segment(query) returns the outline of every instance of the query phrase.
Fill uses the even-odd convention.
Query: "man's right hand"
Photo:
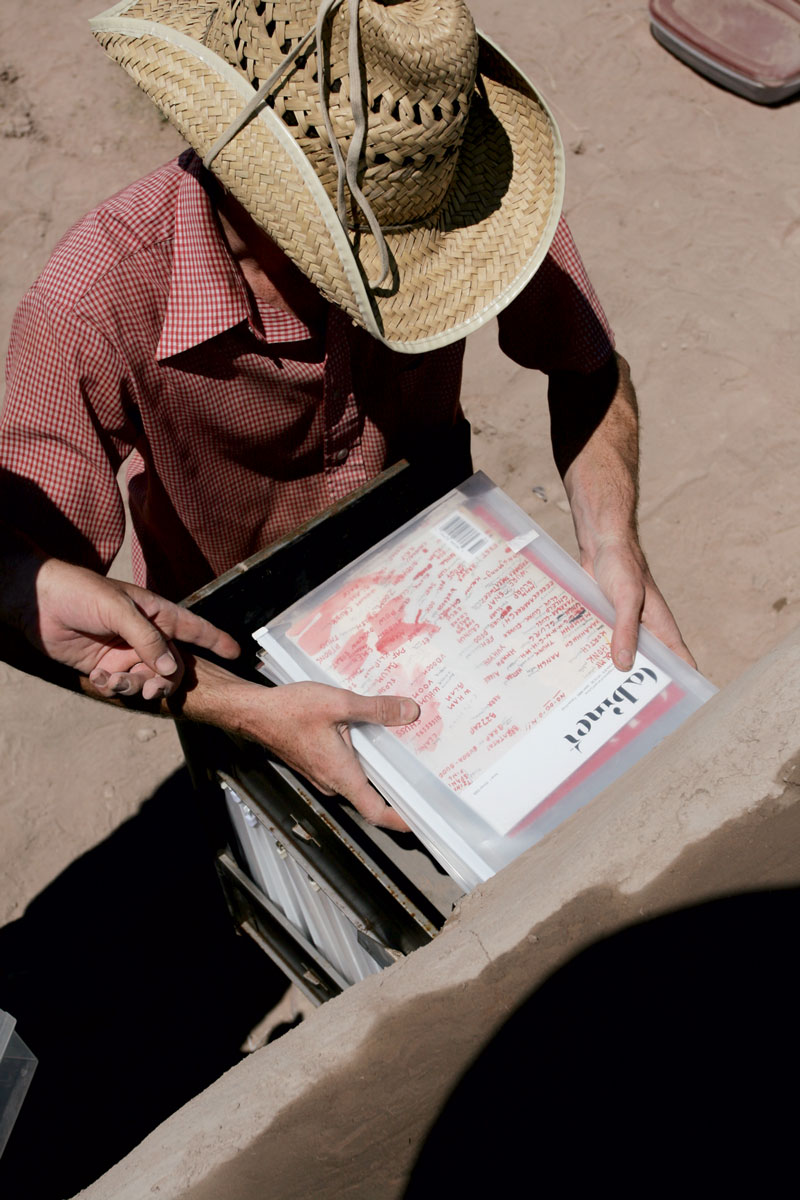
[[[414,699],[392,696],[363,696],[346,690],[314,682],[294,683],[271,688],[239,680],[222,668],[203,659],[195,659],[196,684],[183,698],[181,715],[211,723],[263,745],[325,794],[344,796],[370,823],[399,831],[408,831],[408,826],[369,783],[350,741],[349,726],[355,723],[372,723],[393,726],[410,724],[418,718],[420,710]]]

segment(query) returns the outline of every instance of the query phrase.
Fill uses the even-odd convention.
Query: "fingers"
[[[400,832],[410,832],[409,826],[396,810],[392,808],[370,784],[352,747],[348,727],[348,723],[372,723],[389,727],[411,724],[420,716],[420,707],[412,698],[393,696],[364,696],[348,691],[337,691],[337,698],[342,707],[338,735],[347,757],[340,756],[336,792],[351,802],[366,820],[372,824]]]
[[[183,671],[178,656],[171,648],[166,638],[159,628],[140,611],[133,600],[121,593],[119,611],[116,622],[112,625],[121,640],[128,644],[135,657],[133,662],[142,662],[156,675],[166,678],[172,678],[177,684]]]
[[[170,606],[170,614],[158,614],[158,625],[171,639],[189,643],[197,647],[206,649],[220,657],[231,659],[237,658],[242,651],[235,639],[206,620],[191,612],[178,606]]]
[[[642,623],[669,648],[693,668],[697,670],[697,663],[684,641],[671,611],[657,587],[653,586],[648,592],[642,616]]]
[[[168,639],[174,637],[194,644],[227,658],[235,658],[241,650],[234,639],[201,617],[135,585],[121,584],[116,590],[103,593],[103,619],[108,629],[114,631],[125,646],[111,648],[102,654],[88,678],[104,697],[141,695],[144,700],[168,697],[178,686],[183,676],[183,664],[177,651]]]
[[[352,745],[348,723],[377,723],[387,725],[399,725],[411,723],[419,717],[419,706],[410,698],[390,696],[366,697],[341,689],[325,689],[326,697],[339,712],[335,725],[326,731],[327,736],[318,745],[323,757],[318,770],[325,791],[340,795],[349,801],[369,823],[400,832],[409,832],[409,827],[397,811],[390,806],[369,782]]]
[[[346,690],[315,683],[298,683],[264,691],[257,706],[249,708],[245,726],[251,735],[270,747],[290,766],[325,793],[342,795],[371,823],[399,831],[408,831],[407,824],[370,785],[350,741],[349,726],[354,723],[408,724],[419,717],[419,705],[408,697],[365,697]]]
[[[595,558],[592,572],[603,591],[614,607],[615,617],[610,649],[612,660],[617,669],[627,671],[631,669],[636,653],[640,623],[645,602],[647,569],[641,554],[634,554],[629,545],[610,542],[602,546]]]
[[[346,797],[369,823],[400,832],[410,832],[410,828],[398,812],[387,803],[376,789],[369,783],[359,762],[355,759],[357,770],[350,781],[345,780],[343,784],[347,791],[338,788],[338,794]],[[340,735],[354,757],[349,729],[345,726],[340,729]]]
[[[624,590],[615,603],[615,621],[611,644],[611,656],[615,666],[620,670],[627,671],[632,668],[638,642],[639,628],[644,601],[644,587],[633,586]]]
[[[665,645],[696,670],[696,662],[685,644],[669,607],[654,582],[650,579],[640,587],[632,587],[626,590],[616,604],[616,618],[611,644],[611,655],[616,668],[627,672],[633,665],[638,642],[639,624],[643,625]]]
[[[384,801],[378,792],[365,780],[364,787],[356,793],[346,797],[368,822],[379,827],[405,833],[411,832],[410,828],[397,811]]]
[[[697,663],[683,640],[673,616],[657,587],[653,583],[648,587],[644,587],[637,593],[626,596],[617,606],[615,625],[611,643],[611,655],[616,668],[625,671],[631,670],[637,648],[639,627],[640,623],[658,638],[661,642],[696,670]]]
[[[282,758],[326,795],[338,795],[349,801],[369,823],[402,832],[409,832],[409,826],[370,784],[352,747],[347,730],[338,730],[328,727],[312,746],[307,744],[290,748],[276,747]]]
[[[102,652],[89,676],[90,681],[100,694],[105,697],[142,695],[143,699],[148,700],[169,696],[180,683],[183,675],[183,664],[177,652],[158,629],[137,608],[131,598],[120,591],[115,599],[112,593],[105,600],[108,609],[103,615],[108,624],[127,645],[112,647]]]
[[[143,682],[141,692],[142,698],[147,701],[168,696],[172,690],[172,684],[166,681],[157,676],[152,676]]]
[[[615,610],[614,628],[611,642],[611,656],[616,667],[624,672],[631,669],[636,653],[640,623],[644,626],[692,667],[696,667],[695,660],[684,643],[674,618],[654,580],[637,545],[610,542],[602,547],[593,564],[593,573]]]
[[[154,672],[144,663],[140,661],[134,650],[109,650],[90,674],[90,681],[98,693],[106,698],[141,696],[146,701],[168,697],[179,684],[183,671],[182,663],[178,660],[178,671],[168,679]]]
[[[240,648],[235,639],[200,616],[149,591],[130,584],[124,584],[125,593],[159,636],[188,643],[206,649],[223,658],[232,659],[240,655]],[[130,644],[141,651],[141,659],[161,674],[170,675],[171,671],[158,663],[153,655],[144,653],[146,635],[142,631],[143,645],[139,646],[128,637]]]
[[[342,762],[338,775],[336,792],[349,801],[369,823],[400,832],[409,832],[409,827],[397,811],[391,807],[375,789],[370,785],[354,752],[348,743],[348,760]]]

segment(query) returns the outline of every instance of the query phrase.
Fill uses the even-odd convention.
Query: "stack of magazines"
[[[366,694],[413,696],[422,711],[414,725],[396,728],[356,724],[351,739],[370,781],[394,806],[440,864],[467,890],[493,874],[600,792],[701,706],[717,689],[642,628],[633,669],[621,673],[610,660],[613,610],[589,575],[493,483],[479,472],[253,634],[261,648],[261,669],[275,684],[314,680]]]

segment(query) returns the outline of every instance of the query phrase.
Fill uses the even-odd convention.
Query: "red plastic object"
[[[767,104],[779,102],[800,91],[800,0],[649,0],[652,33],[659,42],[688,65],[715,82],[755,102]]]

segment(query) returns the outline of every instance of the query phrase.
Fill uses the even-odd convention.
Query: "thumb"
[[[141,661],[161,676],[173,676],[178,673],[180,664],[170,647],[166,639],[159,630],[140,610],[132,599],[124,593],[117,593],[117,598],[113,606],[116,611],[104,615],[109,628],[116,630],[120,638],[126,642],[138,655]]]
[[[417,720],[420,714],[420,707],[413,698],[388,695],[384,696],[363,696],[350,692],[346,692],[348,710],[340,719],[349,722],[359,722],[377,724],[387,726],[398,726],[410,724]]]

